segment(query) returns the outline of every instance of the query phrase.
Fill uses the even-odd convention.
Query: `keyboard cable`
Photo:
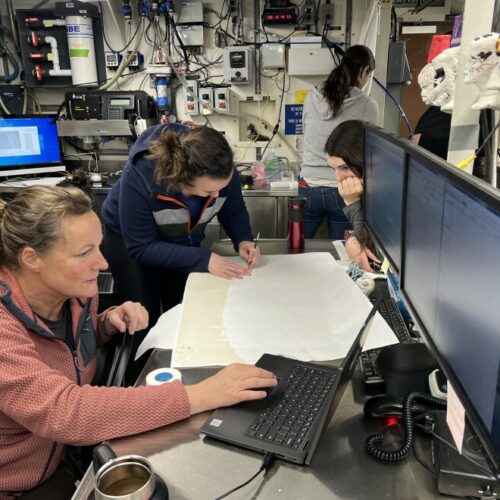
[[[220,496],[216,497],[216,500],[220,500],[227,497],[233,493],[247,485],[251,482],[264,470],[264,477],[270,468],[274,460],[275,456],[273,452],[267,452],[264,456],[261,465],[259,469],[253,476],[243,483],[237,486]]]

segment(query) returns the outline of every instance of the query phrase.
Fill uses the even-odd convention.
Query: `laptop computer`
[[[23,115],[19,116],[10,115],[0,118],[0,177],[10,177],[27,174],[34,175],[52,172],[65,171],[65,167],[61,162],[61,151],[55,115]]]
[[[372,308],[341,365],[337,368],[319,364],[304,362],[280,356],[265,354],[257,361],[256,365],[274,373],[278,379],[278,385],[268,391],[268,397],[261,400],[245,402],[235,406],[217,409],[201,427],[201,433],[211,438],[234,444],[241,447],[264,453],[271,452],[278,458],[298,464],[309,464],[324,428],[330,420],[356,365],[380,301],[376,301]]]

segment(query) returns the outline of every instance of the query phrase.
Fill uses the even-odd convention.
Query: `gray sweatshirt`
[[[345,99],[339,112],[334,118],[332,115],[332,111],[328,103],[316,88],[309,92],[305,100],[303,110],[303,129],[304,135],[303,158],[300,176],[306,179],[325,179],[335,181],[333,170],[327,164],[324,149],[327,140],[332,131],[342,122],[355,119],[376,124],[378,117],[378,106],[375,100],[367,95],[359,88],[353,87],[350,92],[349,96]]]
[[[343,212],[353,227],[353,234],[358,238],[360,237],[364,222],[364,217],[362,205],[361,200],[357,200],[357,201],[343,208]]]

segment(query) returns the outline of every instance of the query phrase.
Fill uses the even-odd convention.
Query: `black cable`
[[[264,470],[264,477],[267,472],[271,466],[274,460],[274,454],[271,452],[267,452],[263,458],[262,463],[258,471],[249,479],[243,483],[237,486],[220,496],[216,497],[216,500],[221,500],[227,497],[236,491],[242,488],[247,485],[252,481]]]
[[[178,41],[180,47],[183,53],[187,71],[189,68],[189,60],[186,48],[177,30],[176,24],[175,23],[172,17],[170,17],[170,21],[173,28],[173,30],[174,34]]]
[[[442,409],[446,408],[446,401],[441,400],[423,392],[413,392],[406,397],[403,403],[403,424],[405,436],[403,442],[399,448],[395,450],[387,450],[379,446],[383,439],[384,433],[375,433],[369,436],[366,440],[366,450],[373,457],[383,461],[394,462],[398,462],[407,458],[412,449],[414,438],[414,428],[412,412],[413,400],[421,400]]]
[[[415,458],[420,465],[434,476],[435,476],[435,471],[420,458],[417,452],[416,442],[414,442],[413,445],[413,451]]]
[[[277,134],[281,120],[281,113],[283,101],[285,90],[285,71],[283,74],[283,87],[281,96],[279,109],[278,120],[273,130],[271,137],[265,147],[261,155],[261,158],[263,158],[266,151],[276,134]]]
[[[475,152],[476,156],[478,155],[480,151],[484,148],[490,138],[500,126],[500,119],[499,121],[496,125],[486,137],[483,142],[480,146]]]

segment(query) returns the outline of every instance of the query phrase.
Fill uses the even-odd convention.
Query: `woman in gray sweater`
[[[375,61],[372,53],[367,46],[357,45],[349,48],[345,53],[339,65],[333,69],[325,82],[318,88],[314,88],[306,97],[303,110],[304,142],[303,160],[299,180],[299,196],[306,198],[305,238],[313,238],[324,217],[328,217],[328,235],[330,239],[343,239],[344,231],[351,227],[342,210],[345,205],[338,192],[338,185],[332,170],[328,167],[324,154],[325,143],[333,130],[343,122],[349,120],[360,120],[376,123],[378,116],[378,106],[374,99],[364,94],[362,90],[375,67]]]

